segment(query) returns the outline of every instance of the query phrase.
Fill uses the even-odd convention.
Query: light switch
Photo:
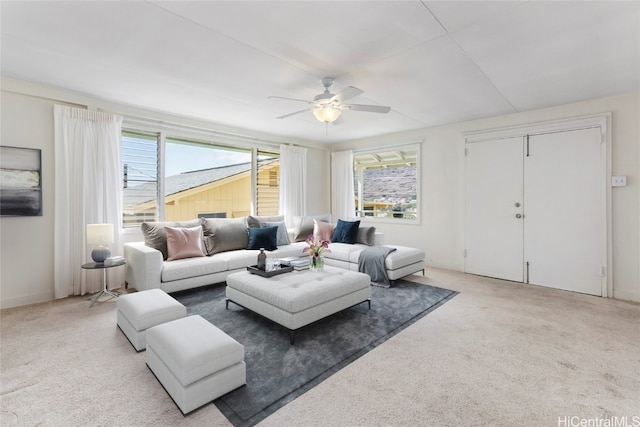
[[[627,177],[625,176],[612,176],[612,181],[611,183],[612,187],[622,187],[627,185]]]

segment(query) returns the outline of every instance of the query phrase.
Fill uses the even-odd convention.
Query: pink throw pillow
[[[204,256],[203,249],[203,232],[201,226],[190,228],[176,228],[166,226],[165,230],[167,242],[168,256],[167,261],[177,260],[179,259]]]
[[[315,220],[314,218],[314,228],[313,232],[314,236],[318,237],[318,238],[326,240],[331,241],[332,236],[334,231],[333,225],[323,221]]]

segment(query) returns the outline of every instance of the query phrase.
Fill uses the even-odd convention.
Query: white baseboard
[[[616,299],[627,300],[629,301],[640,302],[640,291],[636,292],[624,290],[618,290],[614,289],[613,292],[613,298]]]
[[[51,292],[45,292],[37,294],[19,296],[15,297],[0,297],[0,309],[3,309],[27,305],[39,303],[52,301],[54,298],[54,294]]]

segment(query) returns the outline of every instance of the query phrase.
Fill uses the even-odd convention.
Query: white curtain
[[[96,292],[102,289],[102,270],[83,270],[80,265],[91,261],[90,253],[92,249],[86,245],[86,224],[109,223],[114,226],[114,243],[109,245],[112,255],[123,255],[121,239],[122,198],[121,156],[121,137],[122,117],[100,112],[64,106],[54,105],[55,149],[54,276],[55,298],[62,298],[71,295],[81,295],[88,292]],[[109,277],[109,288],[116,288],[124,283],[124,268],[112,268],[107,270]]]
[[[345,151],[341,152],[335,152],[331,154],[332,161],[331,168],[331,190],[332,216],[335,220],[340,219],[346,220],[354,218],[355,214],[355,197],[354,186],[353,155],[353,151]]]
[[[307,149],[302,147],[296,147],[288,145],[280,145],[280,213],[284,215],[287,227],[294,227],[293,220],[294,216],[304,216],[306,213],[306,181]]]

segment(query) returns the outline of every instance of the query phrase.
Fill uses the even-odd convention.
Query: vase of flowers
[[[329,244],[329,241],[313,235],[309,235],[306,241],[308,247],[304,248],[303,253],[309,253],[310,259],[310,269],[317,272],[323,270],[324,265],[324,261],[323,256],[325,252],[331,252],[328,248]]]

